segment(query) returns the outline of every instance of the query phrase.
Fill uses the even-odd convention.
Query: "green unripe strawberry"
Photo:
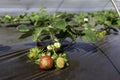
[[[31,48],[29,53],[28,56],[30,59],[36,59],[40,51],[39,48],[35,47],[33,48]]]
[[[30,59],[35,59],[37,56],[37,54],[35,53],[29,53],[28,56]]]
[[[54,60],[55,60],[59,57],[58,56],[57,54],[53,54],[51,58]]]
[[[60,57],[58,57],[56,61],[56,67],[60,69],[64,68],[65,64],[65,62],[64,58]]]

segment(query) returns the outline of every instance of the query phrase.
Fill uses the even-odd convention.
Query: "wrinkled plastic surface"
[[[44,71],[39,68],[39,66],[30,61],[26,56],[30,48],[35,46],[37,44],[27,41],[23,43],[22,42],[16,43],[13,45],[9,45],[0,43],[0,80],[120,80],[120,53],[119,55],[120,49],[120,44],[119,46],[120,40],[120,35],[109,35],[105,40],[98,43],[94,45],[86,43],[80,41],[77,43],[73,43],[70,47],[65,49],[65,50],[67,53],[68,58],[70,65],[70,66],[65,68],[61,70],[54,70]]]

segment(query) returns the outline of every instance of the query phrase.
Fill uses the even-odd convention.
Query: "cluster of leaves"
[[[1,15],[0,18],[0,23],[3,24],[17,24],[25,21],[29,21],[29,18],[27,17],[27,13],[24,13],[16,16],[12,16],[8,14]]]
[[[111,29],[115,31],[117,31],[117,28],[112,25],[120,25],[120,19],[115,11],[109,10],[97,11],[89,13],[85,12],[81,13],[73,13],[61,12],[57,12],[53,14],[50,14],[46,9],[42,8],[40,8],[39,12],[33,12],[29,14],[25,13],[15,16],[11,16],[6,14],[0,17],[1,24],[2,23],[20,23],[21,21],[26,22],[24,21],[29,21],[32,27],[28,27],[28,26],[22,24],[17,27],[18,30],[25,33],[19,38],[25,38],[31,36],[33,37],[33,41],[37,41],[41,42],[48,39],[51,40],[52,40],[57,37],[61,41],[63,41],[68,37],[72,39],[72,41],[76,41],[76,37],[81,37],[81,39],[88,42],[92,42],[94,43],[101,39],[102,39],[106,36],[105,35],[109,33]],[[91,25],[91,17],[95,20],[95,24],[97,25]],[[99,29],[95,27],[98,25],[104,25],[104,28],[102,27]]]
[[[18,29],[22,31],[22,30],[25,31],[24,29],[28,30],[19,38],[25,38],[31,36],[33,37],[33,41],[37,41],[41,42],[48,39],[51,40],[52,40],[57,37],[57,38],[61,40],[59,41],[64,41],[64,39],[66,39],[68,37],[72,39],[72,41],[76,41],[76,37],[80,37],[85,41],[89,42],[93,42],[93,43],[100,39],[100,37],[97,37],[98,33],[100,33],[103,31],[99,31],[96,29],[97,30],[92,30],[96,27],[91,26],[89,20],[90,22],[90,17],[88,13],[81,13],[77,14],[71,13],[61,12],[57,12],[53,14],[48,14],[50,13],[46,10],[42,8],[40,8],[39,12],[34,12],[28,15],[28,17],[31,22],[33,27],[29,29],[29,30],[25,28],[25,25],[23,28],[23,25],[18,26]],[[104,34],[103,36],[105,36]]]
[[[104,28],[101,28],[101,29],[106,31],[108,35],[111,29],[112,30],[117,32],[118,31],[118,27],[120,24],[120,19],[116,11],[110,10],[105,10],[101,11],[96,11],[91,13],[93,18],[95,19],[95,21],[96,25],[94,26],[99,25],[104,25]]]

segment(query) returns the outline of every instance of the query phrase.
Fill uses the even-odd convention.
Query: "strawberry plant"
[[[64,68],[64,67],[69,65],[67,57],[65,52],[64,51],[60,52],[61,48],[62,48],[62,44],[61,44],[67,37],[71,38],[71,40],[76,42],[76,38],[79,37],[84,41],[89,42],[95,43],[96,42],[104,38],[106,34],[106,30],[100,31],[97,29],[92,25],[90,23],[91,18],[90,18],[88,13],[71,14],[69,14],[65,12],[59,12],[52,14],[48,14],[50,13],[46,10],[42,8],[40,8],[39,12],[34,12],[28,15],[27,14],[27,19],[30,20],[31,26],[33,27],[29,28],[24,25],[20,25],[16,28],[20,31],[24,32],[24,34],[19,37],[21,38],[25,38],[31,36],[32,36],[33,41],[37,42],[41,44],[46,40],[49,40],[50,42],[50,43],[42,47],[45,47],[40,49],[38,48],[40,47],[31,48],[28,54],[29,59],[33,60],[35,63],[39,65],[41,69],[49,69],[56,68],[60,69]]]
[[[55,37],[59,38],[64,40],[66,37],[69,37],[73,40],[75,40],[74,36],[70,31],[68,28],[70,28],[66,22],[66,20],[65,20],[66,18],[61,18],[61,14],[55,13],[51,15],[49,14],[48,13],[46,10],[42,9],[40,9],[40,11],[36,13],[32,13],[31,16],[29,16],[32,22],[31,23],[33,24],[31,29],[28,30],[30,31],[26,31],[25,34],[24,34],[19,38],[25,38],[29,36],[32,36],[33,37],[33,41],[38,41],[40,42],[44,40],[49,39],[53,41]],[[20,30],[21,30],[20,26],[19,29]],[[65,36],[62,36],[63,35]]]
[[[120,24],[120,18],[118,16],[117,12],[116,12],[112,10],[104,10],[102,11],[97,11],[92,13],[93,18],[94,17],[96,25],[104,25],[104,28],[101,28],[101,29],[106,31],[108,35],[110,32],[110,30],[112,30],[116,32],[118,32],[118,28],[117,30],[118,26],[117,27],[115,26]]]
[[[42,48],[41,48],[38,46],[31,48],[28,54],[28,58],[32,61],[39,65],[40,69],[42,69],[46,70],[55,68],[62,69],[67,66],[69,65],[67,57],[67,54],[63,51],[59,51],[63,49],[62,47],[62,43],[66,38],[70,38],[72,42],[75,41],[76,43],[76,38],[79,37],[84,41],[87,42],[95,43],[100,40],[103,39],[107,35],[105,34],[109,34],[110,30],[118,31],[117,27],[114,27],[114,25],[120,25],[120,19],[115,11],[109,10],[97,11],[89,13],[85,12],[79,13],[72,13],[62,12],[58,12],[51,14],[45,9],[43,8],[39,8],[41,9],[37,12],[33,12],[29,14],[25,13],[15,16],[13,16],[6,14],[0,17],[1,24],[8,23],[16,24],[18,25],[16,29],[23,33],[20,37],[20,38],[24,38],[32,36],[33,41],[38,42],[36,43],[42,44],[44,41],[49,40],[47,41],[51,42],[46,45],[42,46]],[[30,27],[27,26],[20,22],[24,22],[28,21],[30,25]],[[97,25],[104,25],[101,27],[97,27]],[[94,22],[95,24],[95,25],[93,24]],[[95,23],[94,21],[95,19]]]

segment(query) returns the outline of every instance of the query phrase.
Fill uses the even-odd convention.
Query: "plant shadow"
[[[0,52],[6,52],[10,50],[12,48],[9,46],[5,46],[1,44],[0,45]]]
[[[68,47],[67,47],[65,51],[72,52],[73,52],[73,50],[79,51],[84,50],[86,52],[90,52],[94,53],[97,52],[97,48],[89,43],[79,42],[75,43],[73,43]],[[67,45],[66,43],[65,45]]]
[[[31,43],[26,43],[23,45],[28,46],[35,46],[37,44],[34,42],[29,42]]]

